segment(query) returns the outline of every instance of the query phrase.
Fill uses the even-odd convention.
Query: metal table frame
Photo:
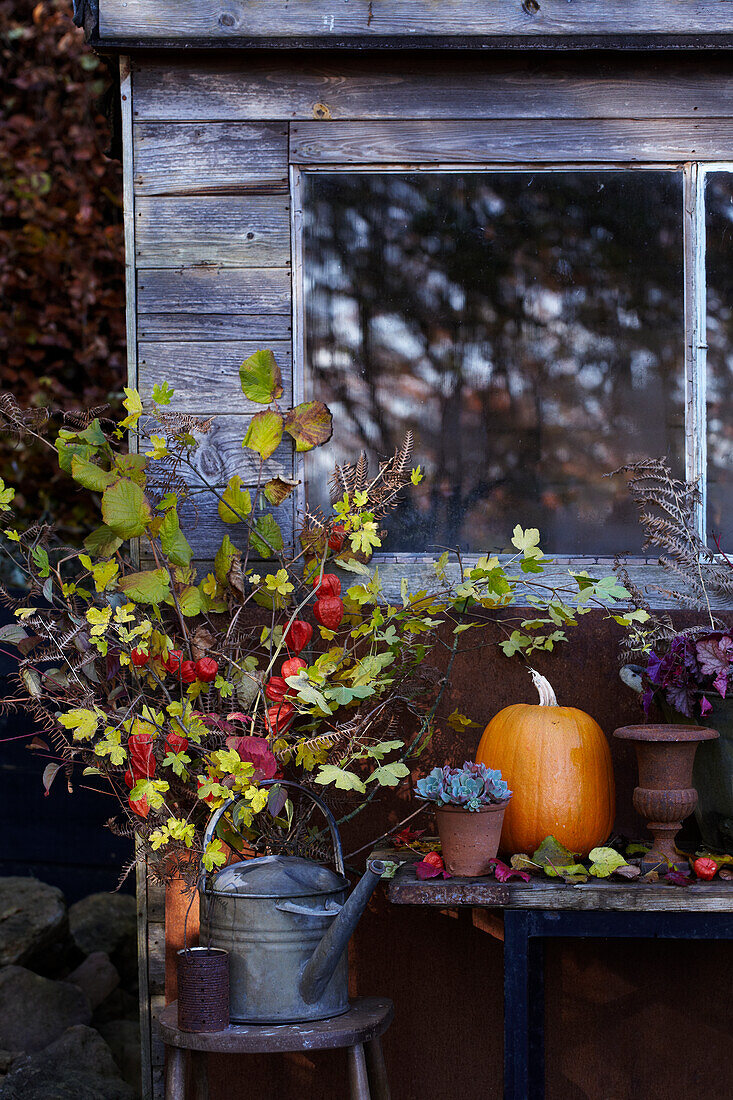
[[[546,909],[505,909],[504,917],[504,1100],[543,1100],[545,1092],[544,1053],[544,942],[546,938],[642,938],[715,940],[733,938],[733,914],[686,912],[654,912],[550,910]]]

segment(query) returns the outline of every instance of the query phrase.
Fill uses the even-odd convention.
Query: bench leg
[[[165,1100],[184,1100],[185,1096],[186,1061],[186,1051],[177,1047],[167,1047],[166,1081],[165,1090]]]
[[[365,1044],[365,1049],[369,1083],[373,1100],[391,1100],[390,1091],[380,1038],[378,1037]]]
[[[193,1087],[193,1092],[194,1100],[208,1100],[209,1096],[208,1083],[207,1060],[207,1053],[194,1051],[192,1055]]]
[[[348,1059],[350,1094],[351,1100],[370,1100],[370,1092],[364,1048],[362,1043],[349,1047],[347,1051]]]

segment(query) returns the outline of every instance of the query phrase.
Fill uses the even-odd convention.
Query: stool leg
[[[166,1082],[165,1091],[165,1100],[184,1100],[185,1096],[186,1061],[186,1051],[177,1047],[168,1047],[167,1052]]]
[[[192,1054],[193,1088],[193,1092],[194,1100],[209,1100],[208,1079],[208,1068],[207,1055],[205,1052],[195,1051]]]
[[[364,1048],[362,1044],[357,1044],[347,1049],[348,1059],[350,1094],[351,1100],[370,1100],[370,1092]]]
[[[365,1044],[365,1049],[368,1073],[369,1083],[373,1100],[391,1100],[391,1096],[380,1038],[378,1037]]]

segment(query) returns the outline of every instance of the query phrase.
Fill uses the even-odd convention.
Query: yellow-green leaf
[[[90,491],[103,492],[116,478],[116,474],[106,471],[87,459],[77,454],[73,454],[71,460],[71,471],[73,479]]]
[[[218,513],[223,522],[231,525],[242,522],[244,518],[250,514],[252,509],[251,499],[249,491],[241,489],[242,481],[237,474],[230,478],[218,506]]]
[[[129,387],[124,387],[125,398],[123,404],[128,413],[127,417],[121,421],[121,427],[134,428],[138,421],[143,410],[141,398],[137,390]]]
[[[322,785],[333,784],[339,789],[346,790],[355,790],[361,793],[365,793],[366,789],[365,785],[362,781],[354,772],[340,768],[334,765],[321,765],[315,778],[315,782]]]
[[[84,540],[84,547],[91,554],[97,557],[104,558],[111,557],[121,545],[123,540],[119,537],[106,525],[101,525],[89,534]]]
[[[272,401],[280,398],[283,394],[283,390],[281,373],[272,351],[268,349],[258,351],[249,357],[240,367],[239,373],[242,390],[244,394],[249,400],[262,404],[268,404]]]
[[[191,617],[200,614],[203,608],[202,594],[198,587],[194,586],[187,586],[178,597],[179,605],[184,616]]]
[[[217,579],[223,584],[227,584],[229,580],[230,572],[235,561],[241,558],[241,552],[234,545],[231,541],[228,535],[225,535],[215,557],[214,566]]]
[[[163,551],[174,566],[186,567],[190,564],[193,553],[192,549],[181,529],[176,509],[174,506],[166,513],[161,525],[159,534]]]
[[[243,446],[255,451],[264,460],[268,459],[278,447],[282,439],[283,431],[283,419],[280,413],[269,409],[256,413],[251,420],[245,437],[243,441]]]
[[[126,595],[137,603],[150,604],[158,604],[170,598],[170,584],[167,570],[160,568],[129,574],[119,580],[119,587]]]
[[[272,557],[273,551],[280,551],[283,547],[283,537],[279,526],[273,516],[268,512],[258,518],[250,535],[250,544],[253,551],[259,558],[267,558]]]
[[[130,479],[121,478],[106,489],[102,498],[102,516],[105,524],[118,536],[123,539],[133,538],[143,534],[152,514],[150,507],[141,487]]]
[[[598,847],[591,850],[588,857],[591,863],[590,870],[590,874],[599,878],[606,878],[621,867],[626,865],[626,860],[616,851],[609,847]]]
[[[73,733],[74,740],[87,740],[93,737],[99,725],[99,720],[94,711],[84,708],[77,708],[58,716],[58,723]]]

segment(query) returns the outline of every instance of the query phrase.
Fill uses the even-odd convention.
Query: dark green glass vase
[[[691,720],[670,707],[663,699],[658,699],[666,721],[689,724],[692,720],[699,725],[717,730],[719,734],[719,739],[702,743],[697,748],[693,771],[693,783],[699,796],[695,814],[705,848],[733,855],[733,697],[723,700],[712,692],[706,695],[713,708],[704,718],[695,717]]]

